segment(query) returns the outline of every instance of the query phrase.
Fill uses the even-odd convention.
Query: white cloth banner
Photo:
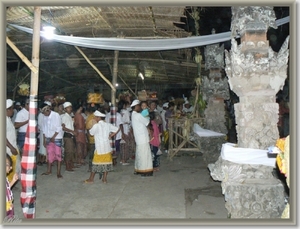
[[[236,147],[236,144],[230,143],[226,143],[222,145],[221,154],[221,156],[223,160],[227,160],[235,163],[244,164],[262,165],[274,167],[276,166],[276,158],[269,158],[267,155],[267,150],[254,149],[248,148],[240,148]]]
[[[209,130],[201,128],[197,123],[194,123],[193,129],[194,133],[196,133],[198,136],[203,137],[212,137],[221,136],[225,136],[225,134]]]
[[[95,38],[81,37],[58,35],[54,34],[51,40],[66,44],[71,45],[82,47],[99,49],[108,50],[131,51],[151,51],[168,50],[188,48],[208,45],[222,42],[226,41],[231,40],[231,32],[226,32],[222,33],[200,36],[194,36],[185,38],[151,39],[144,40],[134,39],[112,38]],[[17,25],[13,24],[8,24],[8,25],[28,33],[33,33],[32,29]],[[289,16],[275,21],[278,26],[289,22]],[[44,31],[40,31],[41,36],[45,37],[46,33]]]

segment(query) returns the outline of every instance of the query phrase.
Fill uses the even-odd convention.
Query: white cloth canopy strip
[[[195,36],[184,38],[153,39],[141,40],[137,39],[115,38],[93,38],[79,37],[59,35],[54,34],[52,40],[62,43],[76,46],[90,48],[107,50],[130,51],[151,51],[168,50],[188,48],[213,44],[222,42],[227,41],[231,39],[231,32],[226,32],[222,33],[200,36]],[[17,25],[13,24],[8,24],[11,26],[28,33],[33,33],[32,29]],[[288,23],[290,19],[289,15],[288,17],[276,20],[276,25],[279,26]],[[44,38],[45,32],[41,31],[40,33]]]

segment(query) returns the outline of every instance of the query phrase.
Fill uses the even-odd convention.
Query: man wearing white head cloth
[[[12,158],[13,162],[13,168],[12,170],[7,177],[10,182],[13,178],[14,174],[16,173],[20,175],[21,170],[20,157],[19,150],[17,145],[16,134],[15,128],[11,120],[14,110],[13,112],[14,107],[13,102],[15,102],[10,99],[7,99],[6,102],[6,153]]]
[[[65,171],[70,172],[74,172],[73,168],[75,168],[74,164],[76,160],[76,143],[75,138],[77,133],[74,129],[74,122],[71,115],[72,111],[72,104],[69,102],[65,102],[63,105],[65,111],[66,112],[59,117],[61,117],[62,129],[64,132],[63,136],[64,148],[64,159],[66,167]]]
[[[44,120],[44,116],[42,112],[42,108],[46,107],[47,106],[51,106],[51,102],[47,101],[44,101],[44,102],[41,106],[39,110],[38,116],[38,120],[37,124],[39,135],[39,147],[37,159],[37,165],[47,164],[47,155],[46,148],[44,145],[44,139],[43,132],[42,128]]]
[[[110,142],[110,138],[116,135],[119,130],[119,128],[110,123],[104,121],[106,115],[96,110],[94,113],[95,119],[97,123],[93,125],[89,131],[90,135],[94,136],[95,142],[95,149],[93,158],[91,171],[89,179],[88,179],[83,182],[89,184],[94,183],[94,178],[96,173],[103,173],[102,183],[107,183],[107,178],[108,172],[113,170],[112,150]]]
[[[192,113],[194,109],[194,107],[188,102],[190,101],[186,101],[183,105],[184,106],[182,110],[184,113]]]
[[[142,176],[153,176],[153,171],[152,154],[151,154],[149,134],[147,127],[149,124],[150,120],[142,116],[140,112],[141,110],[140,101],[138,100],[134,100],[131,105],[132,110],[133,108],[132,117],[132,126],[134,134],[136,145],[135,166],[135,170],[134,174],[139,174]]]
[[[52,163],[57,160],[57,178],[63,178],[61,174],[62,148],[61,150],[62,144],[62,140],[64,132],[63,133],[61,119],[60,115],[56,112],[52,111],[49,105],[45,104],[45,105],[41,110],[44,116],[42,126],[43,135],[44,137],[43,142],[46,149],[47,155],[47,172],[42,173],[42,175],[51,175],[52,171]]]
[[[22,102],[23,108],[17,113],[14,124],[15,128],[18,130],[17,135],[17,144],[19,148],[21,157],[22,155],[23,149],[25,141],[25,139],[27,128],[29,121],[29,99],[27,98],[26,100]]]

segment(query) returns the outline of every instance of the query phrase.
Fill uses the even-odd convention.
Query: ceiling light
[[[52,26],[44,26],[43,29],[44,33],[44,37],[48,39],[52,39],[53,37],[54,31],[56,28]]]
[[[142,73],[139,73],[138,75],[143,81],[144,79],[144,77]]]

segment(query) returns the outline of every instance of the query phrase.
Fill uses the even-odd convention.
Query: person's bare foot
[[[57,177],[59,179],[64,177],[60,174],[58,174]]]
[[[83,182],[86,184],[90,184],[95,183],[93,182],[95,181],[91,180],[88,179]]]
[[[102,182],[106,184],[107,182],[107,180],[102,179]]]
[[[66,169],[66,171],[70,172],[74,172],[76,170],[70,169]]]

